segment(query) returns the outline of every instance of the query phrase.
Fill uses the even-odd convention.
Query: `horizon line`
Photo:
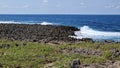
[[[14,14],[0,14],[1,15],[120,15],[120,14],[38,14],[32,13],[34,14],[30,13],[32,14],[22,13],[24,14],[20,13],[16,14],[18,13]]]

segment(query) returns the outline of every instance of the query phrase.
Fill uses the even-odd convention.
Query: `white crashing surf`
[[[47,22],[43,22],[39,24],[43,25],[55,25],[53,23]]]
[[[80,31],[75,31],[75,35],[77,36],[70,36],[78,39],[87,38],[92,38],[94,40],[107,40],[120,41],[120,32],[112,32],[98,31],[93,29],[88,26],[84,26],[80,28]]]
[[[35,24],[48,25],[56,25],[56,24],[48,22],[35,23],[30,21],[31,22],[27,21],[29,22],[22,22],[10,21],[0,21],[1,24]]]
[[[5,24],[22,24],[22,22],[18,22],[12,21],[0,21],[0,23]]]

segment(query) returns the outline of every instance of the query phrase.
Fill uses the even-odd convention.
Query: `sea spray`
[[[100,40],[107,40],[116,41],[120,41],[120,32],[110,32],[102,31],[98,31],[93,29],[88,26],[84,26],[80,28],[80,31],[75,31],[75,35],[77,36],[70,36],[78,39],[87,38],[92,38],[92,39],[97,41]]]
[[[43,22],[39,24],[43,25],[55,25],[53,23],[47,22]]]

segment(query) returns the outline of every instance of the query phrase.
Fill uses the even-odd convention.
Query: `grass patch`
[[[120,44],[118,43],[111,43],[109,44],[97,42],[93,43],[89,42],[82,42],[74,44],[75,43],[71,44],[64,44],[57,46],[55,46],[47,44],[41,44],[36,42],[32,42],[16,41],[4,40],[0,40],[0,47],[3,44],[8,44],[12,47],[8,48],[0,48],[0,62],[3,66],[4,68],[8,67],[9,68],[21,67],[24,68],[28,67],[29,68],[42,68],[48,64],[53,63],[53,66],[59,68],[70,68],[70,63],[75,59],[80,59],[82,64],[99,63],[104,62],[110,58],[112,54],[111,50],[115,48],[119,50],[120,50]],[[95,49],[102,51],[103,53],[103,55],[99,56],[99,57],[95,55],[79,54],[69,53],[69,52],[71,48],[76,48],[80,49],[78,48],[88,49],[97,50]],[[61,52],[62,48],[63,50],[65,49],[68,53],[66,54],[65,54]],[[114,60],[120,60],[120,56],[117,56],[119,57],[114,58]],[[23,43],[26,43],[26,45],[23,45]],[[18,44],[18,46],[15,45]]]

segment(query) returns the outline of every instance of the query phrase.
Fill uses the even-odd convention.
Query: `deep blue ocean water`
[[[85,37],[89,38],[93,38],[95,40],[107,40],[120,41],[120,15],[0,15],[0,23],[11,23],[26,24],[34,24],[49,25],[61,25],[70,26],[74,26],[81,29],[81,31],[76,31],[75,34],[78,35],[74,37],[77,38],[85,38],[83,37],[87,38]]]

